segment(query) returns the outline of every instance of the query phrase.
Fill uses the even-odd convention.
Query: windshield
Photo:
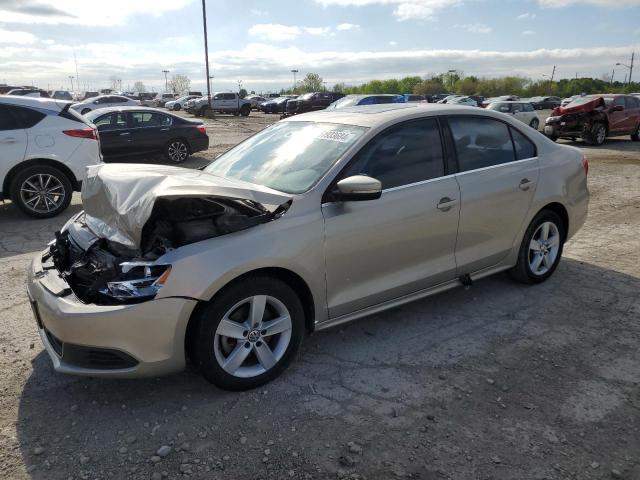
[[[219,176],[265,186],[287,193],[303,193],[313,186],[346,151],[351,146],[363,135],[367,128],[355,126],[324,123],[302,122],[283,122],[274,125],[260,132],[221,156],[206,168],[206,172]]]
[[[360,97],[344,97],[332,103],[328,108],[341,108],[348,107],[354,105],[355,105],[359,98]]]

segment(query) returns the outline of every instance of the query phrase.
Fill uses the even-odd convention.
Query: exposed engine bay
[[[156,200],[150,218],[143,227],[140,248],[133,248],[96,235],[87,224],[84,212],[75,217],[62,231],[56,233],[55,241],[51,243],[48,255],[52,258],[55,266],[77,297],[85,303],[110,304],[133,303],[153,298],[160,286],[159,282],[170,272],[170,265],[159,265],[155,262],[170,250],[207,239],[235,232],[274,220],[286,210],[285,205],[272,211],[250,200],[186,197],[182,198],[160,198]]]

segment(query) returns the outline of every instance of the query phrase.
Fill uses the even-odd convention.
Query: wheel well
[[[568,213],[565,207],[561,203],[554,202],[545,206],[540,210],[549,210],[555,213],[562,219],[564,226],[564,237],[563,242],[566,238],[568,233],[569,225],[569,218]]]
[[[80,185],[72,171],[65,165],[54,160],[48,159],[32,159],[20,163],[14,166],[7,174],[3,182],[2,189],[2,193],[5,198],[9,198],[10,194],[9,189],[13,178],[23,169],[35,166],[48,166],[62,171],[68,178],[71,182],[72,186],[75,191],[79,190]]]
[[[269,276],[284,281],[297,294],[301,301],[305,317],[305,325],[308,331],[314,331],[315,313],[315,306],[313,297],[310,289],[305,281],[297,274],[287,269],[276,267],[269,267],[251,271],[237,277],[232,280],[219,290],[209,301],[214,301],[217,295],[224,289],[237,282],[252,276],[260,275],[263,276]],[[188,356],[193,341],[194,327],[196,323],[194,319],[198,317],[199,312],[208,302],[200,301],[192,313],[187,326],[185,337],[185,351]]]

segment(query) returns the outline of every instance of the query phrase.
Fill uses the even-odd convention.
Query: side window
[[[18,129],[16,122],[11,115],[6,107],[0,104],[0,131],[4,131]]]
[[[5,107],[9,110],[10,114],[15,120],[17,127],[13,128],[27,129],[33,127],[41,121],[46,115],[33,109],[17,106],[12,105],[8,105]]]
[[[367,97],[362,99],[361,99],[359,103],[357,104],[362,105],[370,105],[374,104],[375,98],[376,97]]]
[[[94,123],[97,127],[99,131],[104,131],[125,129],[128,127],[126,119],[126,115],[123,113],[112,113],[99,117]]]
[[[612,105],[613,106],[625,106],[625,102],[624,97],[616,97],[613,102]]]
[[[236,98],[235,94],[229,93],[225,94],[224,95],[226,100],[235,100]]]
[[[124,97],[111,97],[111,101],[114,103],[124,103],[128,101],[128,99]]]
[[[359,151],[340,177],[344,178],[354,175],[367,175],[380,180],[384,189],[410,184],[439,177],[444,175],[444,166],[443,155],[438,125],[435,119],[424,119],[406,123],[392,128],[378,135]]]
[[[458,160],[459,170],[463,172],[511,162],[515,160],[514,149],[507,125],[499,121],[487,118],[469,117],[451,117],[448,122],[452,133]]]
[[[626,97],[626,102],[627,108],[639,108],[640,106],[640,99],[633,97],[629,96],[631,97]]]
[[[513,104],[511,105],[512,109],[512,112],[515,113],[519,113],[523,111],[523,105],[521,104]]]
[[[222,94],[216,94],[215,96],[214,94],[213,100],[220,100],[224,97],[223,96]]]
[[[510,127],[511,132],[516,156],[516,160],[521,160],[536,157],[536,149],[535,144],[524,135],[514,128]]]
[[[171,118],[165,115],[157,113],[147,112],[133,112],[131,115],[134,128],[151,127],[166,126],[171,125]]]
[[[535,111],[533,106],[529,103],[525,104],[524,105],[524,111],[528,112],[532,112]]]

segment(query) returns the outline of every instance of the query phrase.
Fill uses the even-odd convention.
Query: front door
[[[461,197],[460,220],[455,253],[459,275],[469,274],[497,264],[509,254],[530,208],[538,180],[538,161],[535,146],[523,133],[501,121],[485,117],[449,117],[449,123],[457,156],[459,172],[456,177],[460,187]]]
[[[382,197],[376,200],[356,202],[332,202],[329,194],[321,207],[325,223],[325,246],[327,297],[330,318],[334,318],[415,292],[454,279],[456,268],[454,255],[459,209],[459,189],[454,175],[446,176],[438,124],[434,118],[413,121],[394,126],[377,136],[358,153],[336,180],[359,174],[368,175],[382,181]]]
[[[132,140],[137,150],[141,152],[148,152],[162,149],[165,144],[169,139],[169,131],[171,127],[172,121],[171,117],[160,113],[144,111],[138,112],[130,112]]]
[[[126,112],[112,112],[96,118],[94,122],[99,131],[101,149],[103,156],[108,157],[120,156],[130,154],[132,149],[132,136]]]

